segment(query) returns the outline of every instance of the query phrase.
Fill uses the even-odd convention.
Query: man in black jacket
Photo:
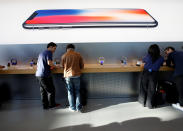
[[[179,103],[171,105],[173,106],[173,107],[182,111],[183,111],[183,52],[181,51],[174,51],[176,50],[172,47],[168,47],[165,49],[165,53],[167,56],[166,65],[169,66],[173,67],[175,68],[173,76],[174,76],[174,78],[178,92],[179,96]]]

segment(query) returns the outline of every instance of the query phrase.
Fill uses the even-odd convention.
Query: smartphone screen
[[[65,28],[70,27],[68,28],[77,27],[155,27],[159,24],[158,23],[148,12],[143,9],[59,9],[55,10],[38,10],[33,13],[23,24],[23,27],[27,29],[40,29],[59,28]]]

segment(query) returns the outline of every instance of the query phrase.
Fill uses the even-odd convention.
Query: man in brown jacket
[[[64,79],[65,77],[68,92],[69,110],[72,111],[74,111],[81,112],[82,106],[80,100],[80,81],[81,69],[85,68],[84,67],[83,59],[80,54],[74,51],[75,50],[75,46],[72,44],[68,44],[66,48],[66,53],[62,56],[61,61],[62,65],[64,69]]]

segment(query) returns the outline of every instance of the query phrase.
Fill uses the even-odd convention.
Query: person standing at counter
[[[181,51],[174,51],[176,50],[172,47],[168,47],[165,49],[165,53],[167,57],[166,64],[168,66],[173,67],[175,68],[173,76],[174,77],[174,81],[175,81],[179,96],[179,103],[175,104],[172,104],[173,107],[182,111],[183,111],[183,52]]]
[[[56,49],[57,45],[55,43],[51,42],[47,45],[47,50],[44,51],[40,53],[38,58],[37,67],[36,76],[39,82],[40,86],[41,98],[43,106],[43,109],[48,109],[58,107],[60,106],[60,104],[56,104],[55,101],[55,89],[52,78],[51,73],[51,69],[55,68],[56,67],[53,63],[52,56]]]
[[[75,52],[75,46],[72,44],[68,44],[66,48],[66,52],[61,58],[61,62],[64,69],[64,76],[66,83],[66,87],[68,91],[68,92],[69,110],[75,112],[73,111],[81,112],[82,107],[80,97],[80,81],[81,69],[85,68],[84,67],[84,64],[83,59],[79,53],[77,52]]]
[[[148,50],[148,54],[143,58],[144,68],[141,80],[141,82],[139,94],[139,101],[144,107],[147,106],[149,108],[154,108],[155,100],[155,94],[157,82],[158,72],[161,65],[163,65],[164,59],[160,54],[160,50],[158,45],[154,44],[150,46]]]

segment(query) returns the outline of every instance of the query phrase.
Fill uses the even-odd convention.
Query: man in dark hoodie
[[[172,47],[168,47],[165,49],[165,53],[167,57],[166,64],[168,66],[174,67],[175,68],[173,76],[174,76],[174,78],[178,92],[179,96],[179,103],[175,104],[172,104],[173,107],[182,111],[183,111],[183,52],[181,51],[177,51]]]

